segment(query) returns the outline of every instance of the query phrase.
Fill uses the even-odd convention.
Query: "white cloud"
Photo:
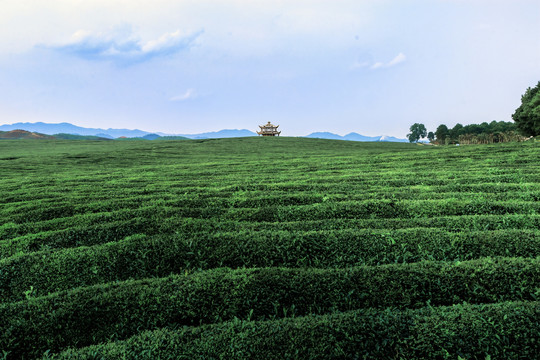
[[[406,60],[406,56],[402,53],[400,53],[385,66],[388,67],[394,66],[405,61]]]
[[[184,101],[198,97],[198,96],[197,92],[193,89],[188,89],[186,92],[180,95],[170,98],[170,102],[171,101],[179,102]]]
[[[146,61],[155,57],[160,56],[173,54],[185,49],[189,49],[202,33],[202,31],[186,34],[181,33],[180,30],[162,35],[156,39],[143,42],[134,34],[130,25],[123,25],[104,32],[94,33],[82,30],[75,32],[67,43],[54,46],[44,46],[62,53],[73,55],[88,60],[109,60],[126,65]]]
[[[367,61],[358,61],[354,63],[351,67],[351,69],[370,68],[368,69],[375,70],[385,68],[389,68],[397,65],[407,60],[406,56],[401,52],[391,60],[385,63],[380,61],[373,62],[373,60]]]
[[[178,29],[175,33],[165,33],[159,38],[155,40],[151,40],[147,42],[141,46],[141,52],[146,53],[158,52],[169,49],[173,49],[182,44],[184,40],[186,35],[182,35]]]
[[[0,27],[0,52],[26,51],[36,44],[65,44],[66,37],[79,29],[86,29],[95,34],[121,21],[134,25],[139,31],[144,45],[149,40],[156,41],[166,32],[175,31],[177,27],[194,30],[205,28],[205,45],[234,55],[238,53],[250,56],[269,53],[278,50],[288,50],[292,43],[295,48],[300,40],[305,45],[305,41],[315,37],[317,40],[313,46],[324,44],[336,48],[349,46],[354,34],[360,34],[373,19],[374,6],[381,0],[340,0],[333,2],[322,0],[301,0],[295,1],[273,0],[254,1],[238,0],[164,0],[131,2],[127,0],[94,0],[90,1],[54,0],[39,2],[27,0],[1,0]],[[345,31],[348,36],[340,36]]]

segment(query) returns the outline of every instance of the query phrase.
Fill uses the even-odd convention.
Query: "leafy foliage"
[[[424,124],[416,123],[411,126],[409,130],[410,132],[407,136],[409,142],[418,142],[421,138],[425,138],[427,135],[427,131]]]
[[[164,278],[133,281],[83,288],[19,302],[0,305],[0,317],[6,320],[0,326],[0,346],[15,356],[26,357],[40,355],[45,348],[56,351],[69,346],[82,346],[105,341],[111,338],[125,339],[144,330],[154,330],[163,327],[194,326],[237,318],[255,320],[260,320],[371,308],[416,308],[447,305],[464,302],[481,304],[501,302],[509,300],[534,300],[540,275],[540,260],[508,259],[488,259],[457,263],[424,262],[407,265],[393,265],[339,269],[294,269],[274,268],[229,270],[221,269],[170,276]],[[494,278],[498,279],[498,287],[490,286]],[[12,333],[19,334],[17,340],[13,342]]]
[[[516,110],[512,116],[520,132],[526,136],[536,136],[540,135],[540,83],[539,81],[535,88],[528,88],[521,99],[521,105]]]
[[[283,137],[169,141],[100,141],[24,140],[0,142],[0,319],[0,353],[6,358],[136,358],[314,358],[318,356],[390,358],[533,358],[538,351],[537,325],[539,269],[540,243],[540,179],[538,173],[539,147],[533,142],[461,147],[427,147],[394,143],[367,143]]]
[[[435,133],[436,141],[440,145],[453,143],[468,144],[484,144],[515,141],[521,141],[522,137],[516,134],[517,129],[516,124],[510,122],[498,121],[493,121],[489,123],[485,122],[478,124],[471,124],[463,126],[464,125],[458,123],[454,127],[450,129],[444,124],[439,125]]]
[[[438,126],[435,133],[436,139],[439,144],[445,144],[445,140],[450,136],[450,132],[447,126],[443,124],[442,124]]]
[[[362,358],[371,359],[455,359],[459,357],[469,359],[503,358],[507,359],[534,358],[540,350],[538,312],[539,302],[504,302],[492,305],[457,305],[450,307],[429,307],[418,310],[400,310],[389,309],[382,311],[366,309],[326,315],[265,321],[253,321],[237,320],[194,328],[174,330],[164,329],[151,332],[145,332],[126,341],[97,345],[79,350],[69,350],[56,356],[47,356],[46,359],[124,359],[128,358],[147,359],[172,359],[217,358],[240,359],[326,359]]]

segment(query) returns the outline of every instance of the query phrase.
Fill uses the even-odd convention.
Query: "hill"
[[[406,139],[402,139],[394,137],[386,136],[377,136],[373,137],[361,135],[357,133],[352,132],[344,136],[328,132],[316,132],[308,135],[305,137],[314,138],[327,139],[355,141],[370,142],[410,142]]]
[[[49,124],[51,123],[36,122],[38,123],[16,123],[9,125],[0,125],[0,131],[8,131],[16,129],[21,129],[33,132],[37,132],[50,135],[57,134],[67,134],[88,136],[88,135],[104,137],[110,136],[116,138],[121,136],[132,137],[141,137],[150,133],[140,130],[118,129],[98,129],[81,127],[67,123]]]
[[[17,130],[7,131],[0,131],[0,139],[53,139],[54,137],[39,133],[26,131],[25,130],[15,129]]]
[[[19,123],[8,125],[0,125],[0,130],[7,131],[15,129],[19,129],[51,135],[59,133],[86,136],[96,136],[102,138],[143,138],[148,140],[163,139],[175,140],[182,139],[202,139],[248,137],[257,136],[257,133],[244,129],[240,130],[236,129],[226,129],[214,132],[210,132],[195,134],[182,134],[150,133],[142,130],[114,129],[106,129],[86,128],[73,125],[68,123],[50,124],[40,122],[36,123]],[[386,136],[381,136],[371,137],[358,134],[353,132],[343,136],[327,132],[316,132],[305,136],[310,138],[333,139],[337,140],[366,141],[407,142],[409,140]]]
[[[257,133],[244,129],[240,130],[236,129],[226,129],[214,132],[209,132],[197,134],[183,134],[178,136],[180,136],[192,139],[206,139],[225,138],[248,137],[257,136]]]
[[[31,132],[24,130],[13,130],[5,132],[0,130],[0,139],[37,139],[42,140],[49,139],[72,140],[110,140],[109,138],[105,138],[96,136],[87,136],[68,134],[60,134],[48,135],[40,133],[35,132]]]
[[[143,136],[142,139],[149,140],[185,140],[189,138],[182,136],[177,136],[165,135],[161,136],[157,134],[150,134]]]
[[[540,185],[538,174],[539,146],[535,142],[443,147],[398,143],[364,142],[278,137],[252,137],[187,141],[0,141],[0,320],[0,352],[12,359],[46,358],[51,359],[189,359],[362,358],[379,359],[536,358],[539,352],[538,287],[540,280]]]
[[[122,137],[129,138],[143,138],[147,139],[152,138],[157,139],[157,136],[169,139],[181,139],[190,138],[194,139],[217,138],[243,137],[250,136],[256,136],[257,134],[248,130],[239,130],[233,129],[197,134],[181,135],[161,133],[156,134],[136,129],[135,130],[125,129],[111,129],[87,128],[74,125],[67,123],[52,124],[40,122],[35,123],[16,123],[8,125],[0,125],[0,131],[10,131],[16,129],[22,129],[28,131],[51,135],[58,134],[66,134],[86,136],[96,136],[102,138],[118,138]]]
[[[88,135],[78,135],[61,133],[59,134],[54,134],[53,137],[57,139],[70,140],[112,140],[111,138],[107,137],[96,136]]]

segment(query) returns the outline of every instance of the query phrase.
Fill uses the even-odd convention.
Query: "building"
[[[259,124],[260,130],[261,131],[257,131],[257,134],[263,136],[279,136],[281,132],[276,129],[280,126],[278,125],[274,125],[269,122],[267,124],[262,126],[260,125]]]

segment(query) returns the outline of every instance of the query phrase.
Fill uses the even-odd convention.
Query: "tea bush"
[[[57,140],[0,142],[0,356],[9,359],[44,357],[115,358],[417,358],[534,358],[538,351],[538,262],[540,258],[540,147],[533,142],[457,147],[433,147],[394,143],[366,143],[282,137],[179,141],[73,141]]]

